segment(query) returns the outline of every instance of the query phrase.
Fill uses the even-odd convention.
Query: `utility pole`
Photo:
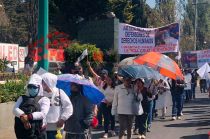
[[[194,40],[194,51],[196,51],[197,39],[197,35],[196,37],[197,33],[197,0],[195,0],[195,22],[194,20],[195,24],[194,22],[195,27]]]
[[[196,51],[197,47],[196,49],[197,45],[196,47],[197,43],[197,5],[200,4],[209,4],[205,2],[206,3],[198,3],[197,0],[194,1],[196,2],[191,5],[195,5],[195,16],[194,27],[195,25],[194,30],[195,30],[194,37],[194,51]]]
[[[38,67],[42,67],[44,69],[48,71],[49,66],[48,57],[48,28],[49,22],[48,24],[49,12],[48,7],[49,5],[48,0],[39,0],[38,3],[39,1],[38,7],[39,5],[38,24],[38,41],[43,40],[43,41],[38,43],[38,46],[40,50],[40,52],[38,52],[38,56],[40,57],[38,64]]]

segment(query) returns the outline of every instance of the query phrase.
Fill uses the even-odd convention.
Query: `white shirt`
[[[53,89],[55,94],[51,93],[48,93],[44,92],[44,96],[48,97],[50,100],[51,105],[48,113],[46,117],[47,123],[48,123],[47,130],[56,130],[56,125],[59,119],[61,119],[65,121],[73,114],[73,108],[69,98],[65,93],[63,90],[59,89],[55,88],[56,89]],[[60,94],[59,95],[59,90],[60,90]]]
[[[134,93],[133,91],[129,91],[129,94],[128,92],[123,83],[122,85],[120,85],[116,86],[115,90],[114,99],[112,105],[112,115],[120,114],[133,115],[133,110],[132,110],[134,98]]]
[[[191,90],[191,81],[192,77],[190,73],[189,73],[184,76],[184,80],[186,84],[186,88],[185,86],[184,90]]]
[[[113,102],[115,90],[109,86],[106,86],[108,87],[104,90],[102,90],[103,94],[104,92],[105,98],[109,103],[112,103]]]

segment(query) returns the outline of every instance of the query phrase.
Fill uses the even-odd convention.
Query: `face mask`
[[[36,88],[28,88],[28,92],[31,97],[33,97],[37,96],[39,92],[39,88],[34,89]]]

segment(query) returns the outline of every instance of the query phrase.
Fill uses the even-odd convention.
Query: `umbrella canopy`
[[[85,96],[94,104],[98,104],[105,98],[103,94],[93,83],[86,79],[84,79],[80,76],[76,74],[77,75],[71,74],[61,74],[63,75],[58,75],[57,87],[63,90],[64,90],[64,91],[69,97],[71,94],[70,84],[71,82],[76,83],[82,85],[83,85],[83,92],[84,96]]]
[[[126,58],[119,62],[118,66],[120,67],[128,65],[134,65],[135,64],[133,60],[137,57],[129,57],[127,58]]]
[[[151,68],[148,67],[143,65],[127,65],[129,66],[124,66],[120,68],[119,67],[118,73],[120,76],[133,78],[134,79],[143,78],[152,79],[150,78],[156,79],[160,79],[161,77],[161,75],[156,71]]]
[[[204,65],[197,70],[197,72],[202,79],[208,79],[209,77],[210,67],[208,63],[205,63]]]
[[[181,71],[181,70],[177,64],[177,63],[167,56],[159,53],[154,52],[150,52],[142,56],[140,56],[134,59],[134,63],[135,62],[142,65],[146,65],[156,70],[160,73],[165,76],[176,80],[177,79],[184,79],[184,77]]]

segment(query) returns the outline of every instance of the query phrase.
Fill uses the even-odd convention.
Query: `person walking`
[[[152,98],[152,93],[148,91],[148,90],[144,85],[144,80],[142,79],[138,79],[135,81],[135,85],[137,88],[136,92],[138,97],[136,98],[140,100],[138,101],[141,101],[142,108],[143,110],[141,114],[140,112],[140,114],[136,116],[136,122],[135,120],[136,124],[135,122],[136,125],[136,129],[138,129],[138,133],[139,133],[138,139],[145,139],[146,137],[148,118],[148,114],[150,111],[149,98]]]
[[[177,120],[175,119],[181,120],[183,105],[183,95],[185,84],[183,80],[176,80],[172,79],[172,81],[170,85],[171,92],[172,96],[172,104],[173,102],[172,109],[172,120]]]
[[[108,135],[109,125],[111,121],[111,135],[113,136],[117,135],[116,134],[114,130],[115,126],[115,117],[111,114],[112,104],[114,97],[115,90],[114,92],[115,86],[114,82],[111,78],[107,78],[106,81],[106,83],[102,89],[103,94],[104,92],[105,97],[106,98],[102,101],[101,106],[104,119],[104,127],[105,133],[103,137],[104,138],[108,138]]]
[[[189,102],[192,98],[191,84],[192,76],[188,71],[189,70],[185,70],[184,81],[185,81],[185,85],[186,85],[184,89],[186,98],[186,102]]]
[[[206,93],[207,88],[207,84],[206,79],[200,79],[200,89],[201,93]]]
[[[195,89],[197,85],[197,75],[195,69],[191,74],[192,77],[191,82],[191,87],[192,95],[192,99],[195,99],[196,98],[195,93]]]
[[[171,100],[172,100],[171,96],[170,87],[168,84],[167,79],[160,79],[158,85],[158,100],[156,102],[156,109],[161,110],[162,110],[162,114],[161,119],[165,119],[167,107],[171,106],[172,102]]]
[[[58,89],[56,86],[57,82],[57,76],[53,74],[49,73],[46,73],[42,75],[41,76],[43,80],[43,82],[42,83],[44,92],[44,96],[48,97],[50,100],[50,105],[51,103],[50,109],[48,113],[46,118],[47,122],[47,139],[55,139],[55,137],[57,133],[57,129],[63,127],[66,120],[71,116],[73,112],[73,108],[71,102],[69,98],[62,89]]]
[[[46,116],[49,110],[50,106],[50,101],[47,97],[43,97],[42,83],[42,79],[39,75],[35,74],[32,74],[30,78],[27,87],[26,95],[20,96],[16,102],[14,107],[13,109],[13,113],[15,116],[15,126],[14,124],[16,137],[18,139],[45,139],[46,120]]]
[[[158,81],[154,79],[152,79],[150,84],[148,88],[148,91],[151,92],[152,96],[153,97],[148,98],[148,103],[147,101],[148,105],[149,110],[148,108],[148,113],[147,128],[147,132],[150,132],[152,124],[153,115],[154,109],[155,111],[154,104],[154,100],[156,97],[158,93],[157,88]]]
[[[64,130],[66,131],[66,135],[65,139],[90,139],[91,137],[89,129],[93,120],[94,115],[93,110],[93,104],[91,104],[89,100],[84,96],[83,91],[83,86],[75,83],[71,83],[70,85],[71,93],[70,99],[72,103],[74,111],[73,110],[73,114],[65,123]]]
[[[119,135],[119,139],[123,139],[126,129],[127,131],[127,139],[131,139],[132,133],[132,126],[134,115],[132,108],[133,108],[134,90],[133,92],[132,82],[130,78],[124,78],[123,80],[123,84],[115,87],[114,99],[112,105],[112,115],[118,115],[119,122],[120,128]]]

